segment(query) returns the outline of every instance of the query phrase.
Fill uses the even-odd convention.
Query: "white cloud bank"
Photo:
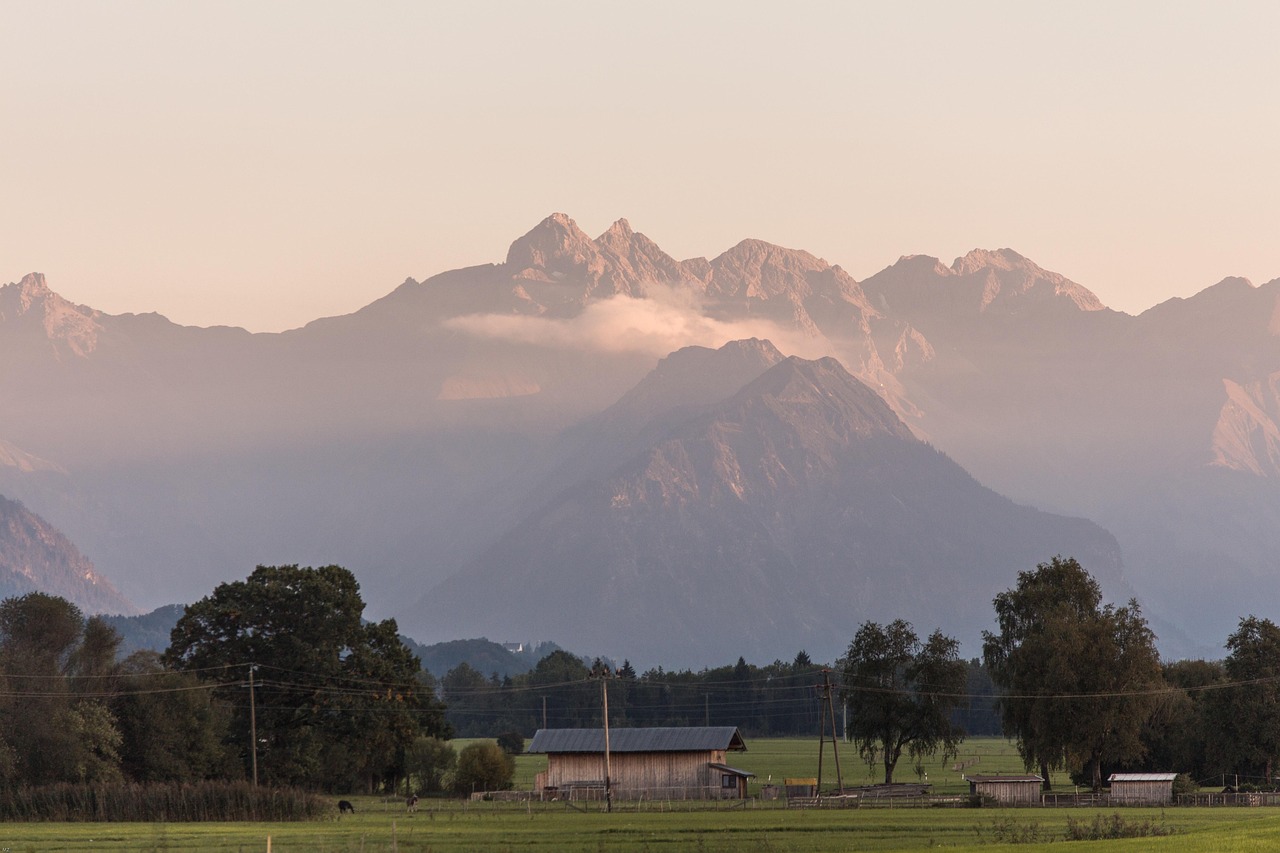
[[[768,339],[784,353],[814,358],[829,354],[832,348],[828,341],[765,319],[722,321],[706,316],[698,303],[685,294],[666,288],[651,289],[651,297],[639,299],[621,295],[589,303],[578,316],[570,318],[553,318],[492,314],[459,316],[445,321],[445,326],[480,337],[558,348],[618,353],[635,352],[664,356],[684,346],[697,345],[716,349],[729,341],[750,338]]]

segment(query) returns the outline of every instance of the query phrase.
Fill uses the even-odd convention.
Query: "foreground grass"
[[[465,851],[556,853],[699,851],[709,853],[750,850],[822,853],[841,851],[907,851],[936,848],[964,851],[1027,851],[1033,846],[991,843],[997,824],[1035,825],[1042,838],[1055,838],[1053,846],[1072,852],[1158,850],[1182,853],[1262,851],[1280,849],[1280,811],[1269,809],[1126,809],[1125,820],[1153,820],[1175,829],[1174,836],[1102,842],[1066,842],[1061,840],[1068,818],[1091,819],[1093,810],[1001,809],[868,809],[819,812],[766,808],[726,811],[579,813],[558,804],[530,808],[521,805],[437,803],[410,815],[400,806],[365,798],[356,800],[357,814],[333,821],[285,824],[0,824],[0,851],[206,851],[224,853],[266,850],[269,836],[273,853],[372,853],[395,850],[416,853],[461,853]]]

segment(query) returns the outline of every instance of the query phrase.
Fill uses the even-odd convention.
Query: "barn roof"
[[[610,752],[692,752],[714,750],[746,751],[745,745],[737,727],[665,727],[643,728],[610,728]],[[604,734],[601,728],[584,729],[538,729],[526,750],[530,753],[604,753]]]
[[[1177,773],[1112,773],[1108,780],[1110,782],[1173,782],[1176,778]]]
[[[968,775],[963,778],[967,781],[983,783],[990,782],[1018,782],[1031,783],[1029,782],[1041,783],[1044,781],[1041,776],[1032,774],[1018,774],[1016,775]]]

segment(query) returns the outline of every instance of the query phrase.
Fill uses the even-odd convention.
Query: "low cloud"
[[[695,345],[716,348],[730,341],[749,338],[769,339],[783,352],[812,358],[828,354],[831,348],[827,341],[764,319],[723,321],[706,316],[698,302],[686,294],[666,288],[653,289],[649,298],[618,296],[589,303],[579,315],[571,318],[553,318],[507,315],[467,315],[446,320],[444,326],[480,337],[566,349],[580,349],[604,352],[636,352],[662,356],[685,346]]]

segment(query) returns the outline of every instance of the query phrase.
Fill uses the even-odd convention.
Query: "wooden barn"
[[[1019,775],[974,775],[964,777],[970,783],[970,794],[990,799],[1001,805],[1039,805],[1041,801],[1041,790],[1044,779],[1038,775],[1028,774]]]
[[[613,797],[623,799],[721,799],[746,798],[747,780],[755,774],[727,765],[727,753],[747,750],[737,727],[708,727],[610,728],[610,780]],[[528,753],[548,755],[548,769],[537,776],[536,786],[546,794],[573,799],[602,797],[605,777],[604,733],[602,729],[539,729],[527,748]]]
[[[1158,805],[1171,804],[1173,800],[1172,788],[1176,773],[1113,773],[1108,780],[1110,787],[1110,803],[1118,805]]]

